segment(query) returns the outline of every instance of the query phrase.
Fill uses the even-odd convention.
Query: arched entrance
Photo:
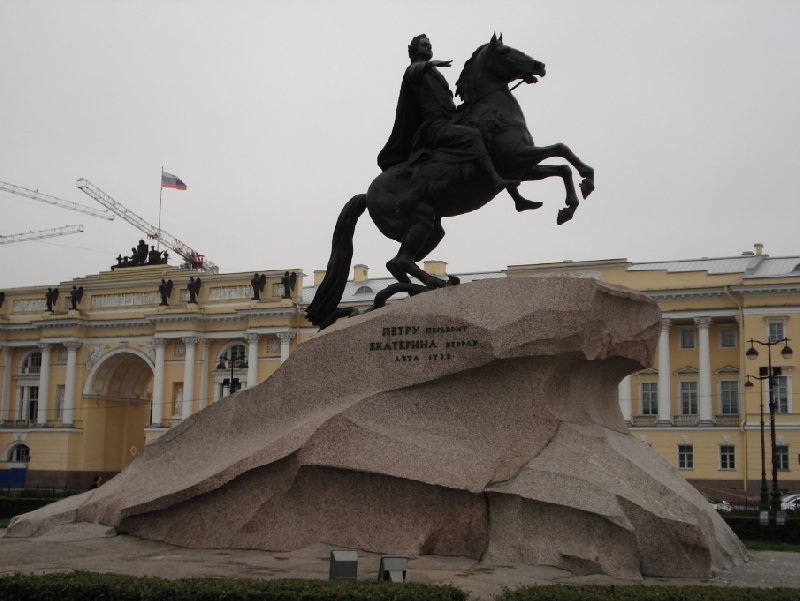
[[[151,422],[151,410],[153,371],[151,358],[136,349],[120,348],[103,355],[89,374],[83,392],[85,407],[84,430],[85,443],[84,448],[86,470],[102,472],[119,471],[128,465],[143,448],[145,443],[144,429]]]

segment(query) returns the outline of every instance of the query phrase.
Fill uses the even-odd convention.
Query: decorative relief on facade
[[[143,345],[143,351],[150,359],[155,364],[155,346],[152,339],[147,341]]]
[[[285,293],[285,289],[283,284],[282,283],[280,284],[274,284],[273,287],[273,297],[281,298],[283,297]]]
[[[154,292],[138,292],[98,295],[91,296],[91,307],[96,308],[127,307],[133,306],[156,305],[160,302],[160,294],[156,291]]]
[[[174,356],[180,358],[185,357],[186,349],[185,344],[181,342],[176,342],[174,348]]]
[[[250,299],[252,292],[251,286],[238,285],[240,286],[223,286],[211,288],[209,294],[209,301],[243,299]]]
[[[25,300],[18,300],[14,301],[14,312],[30,312],[34,311],[41,312],[47,310],[46,300],[36,300],[29,299]]]
[[[88,355],[86,361],[86,367],[89,371],[93,367],[107,350],[107,345],[98,344],[94,344],[89,347]]]
[[[276,337],[269,336],[267,343],[267,351],[270,353],[276,353],[280,352],[280,346],[281,348],[280,340]]]

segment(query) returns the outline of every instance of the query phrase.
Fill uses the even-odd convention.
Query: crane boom
[[[41,193],[37,190],[33,190],[5,182],[0,181],[0,189],[18,195],[23,196],[63,208],[80,212],[89,215],[109,220],[114,220],[114,215],[107,211],[100,211],[93,208],[82,205],[53,196]]]
[[[0,245],[23,241],[34,240],[60,236],[76,233],[84,231],[83,225],[68,225],[49,229],[9,235],[0,235]]]
[[[79,178],[76,183],[77,187],[109,210],[137,228],[151,239],[159,240],[165,246],[184,258],[193,269],[214,273],[218,272],[218,267],[199,253],[167,232],[152,225],[104,192],[85,178]]]

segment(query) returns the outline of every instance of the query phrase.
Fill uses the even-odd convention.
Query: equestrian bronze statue
[[[323,328],[351,310],[337,310],[347,281],[353,252],[353,236],[358,219],[366,209],[382,234],[400,243],[399,253],[385,264],[397,282],[387,294],[399,291],[413,293],[458,282],[434,277],[417,266],[445,237],[441,219],[469,213],[483,206],[504,190],[508,191],[518,211],[540,208],[542,203],[526,200],[518,191],[519,182],[561,177],[566,191],[565,207],[559,210],[556,221],[560,225],[571,219],[580,202],[569,165],[540,165],[543,160],[556,157],[566,160],[582,178],[579,187],[584,199],[594,190],[594,171],[562,143],[539,147],[535,146],[520,107],[508,86],[513,82],[535,83],[546,73],[544,64],[503,43],[502,37],[493,36],[490,42],[479,47],[465,64],[455,89],[463,104],[456,108],[448,84],[437,68],[450,66],[451,61],[433,60],[430,42],[424,34],[415,37],[409,46],[410,65],[404,74],[392,134],[377,158],[382,171],[369,186],[367,193],[354,196],[343,208],[336,223],[326,274],[306,312],[308,320]],[[412,276],[422,284],[412,284]]]

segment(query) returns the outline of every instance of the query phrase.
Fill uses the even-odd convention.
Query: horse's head
[[[481,85],[491,84],[489,80],[506,84],[516,80],[521,80],[527,83],[536,83],[546,72],[544,63],[536,60],[522,52],[503,43],[502,36],[493,35],[489,43],[478,48],[473,55],[465,64],[464,69],[457,83],[457,94],[466,102],[474,100]]]
[[[502,36],[493,35],[491,40],[484,50],[487,69],[495,77],[506,83],[519,79],[529,83],[534,83],[538,81],[537,77],[545,76],[545,65],[522,52],[503,43]]]

